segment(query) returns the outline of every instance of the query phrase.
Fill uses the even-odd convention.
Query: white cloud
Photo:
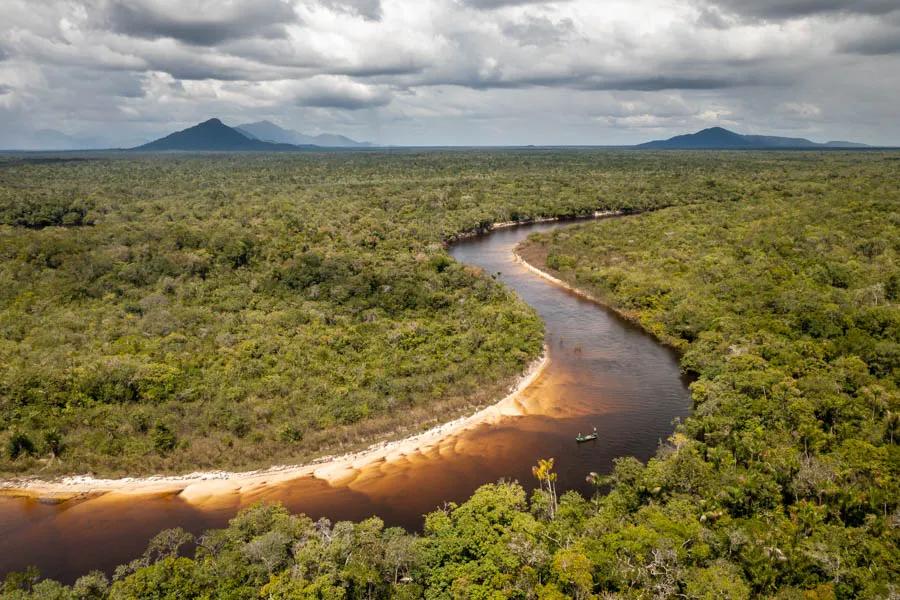
[[[144,139],[215,115],[232,122],[271,118],[300,130],[332,130],[386,143],[629,143],[719,123],[746,132],[796,133],[825,138],[851,137],[878,143],[900,143],[900,109],[891,101],[900,91],[900,47],[896,43],[900,12],[882,0],[848,4],[831,0],[749,3],[728,0],[673,3],[667,0],[545,1],[507,0],[149,0],[0,0],[0,139],[47,128],[85,137],[100,131],[112,143]]]
[[[805,120],[815,120],[822,116],[822,111],[820,107],[815,104],[806,102],[786,102],[779,105],[778,110],[783,114],[793,118],[797,118]]]

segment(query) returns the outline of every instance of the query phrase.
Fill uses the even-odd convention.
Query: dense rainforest
[[[366,445],[379,436],[397,435],[497,399],[542,349],[542,326],[533,311],[491,278],[451,260],[442,244],[461,232],[482,230],[494,222],[539,216],[588,214],[595,208],[642,210],[679,202],[715,200],[720,193],[702,184],[702,173],[719,168],[709,159],[672,160],[650,156],[636,160],[624,154],[529,152],[404,152],[279,155],[166,156],[30,163],[12,159],[0,167],[0,429],[0,474],[94,472],[100,476],[268,466]],[[754,167],[744,163],[734,175],[751,178]]]
[[[216,406],[279,406],[280,396],[260,394],[270,378],[241,364],[246,360],[284,360],[262,352],[256,359],[207,347],[259,384],[253,395],[215,398],[216,386],[182,388],[182,381],[204,381],[205,374],[188,370],[162,398],[134,395],[58,403],[78,391],[76,375],[50,377],[54,368],[89,369],[73,351],[118,321],[100,318],[74,337],[75,316],[96,303],[134,323],[138,345],[99,344],[119,359],[180,365],[163,340],[191,325],[180,311],[210,305],[209,329],[266,317],[271,296],[324,314],[289,331],[322,326],[338,337],[375,310],[378,322],[452,325],[458,319],[460,340],[480,323],[490,323],[473,378],[513,372],[540,349],[540,327],[531,313],[485,274],[470,272],[449,260],[439,242],[494,221],[597,209],[656,210],[627,218],[592,222],[533,238],[520,252],[527,260],[600,299],[681,351],[683,367],[698,376],[692,387],[694,410],[646,465],[623,456],[607,474],[585,473],[599,491],[592,499],[555,491],[552,460],[534,467],[540,486],[529,496],[517,482],[497,482],[428,515],[420,535],[386,527],[377,517],[358,523],[314,521],[276,506],[255,506],[197,539],[175,528],[153,538],[145,554],[112,574],[90,573],[68,587],[27,572],[8,575],[3,592],[11,598],[807,598],[896,598],[900,592],[900,486],[897,441],[900,436],[900,160],[895,153],[625,153],[576,151],[365,155],[237,160],[185,158],[64,166],[12,166],[0,172],[4,193],[36,196],[27,212],[10,202],[5,210],[3,305],[3,359],[19,369],[4,373],[2,404],[8,443],[6,471],[29,470],[48,452],[42,445],[51,426],[65,442],[60,460],[88,443],[92,420],[122,416],[122,438],[143,438],[154,468],[192,460],[192,422],[169,422],[178,442],[164,453],[152,447],[159,430],[129,429],[128,415],[140,411],[158,418],[185,405],[200,415]],[[160,239],[190,222],[199,236],[212,236],[235,218],[229,241],[247,236],[254,251],[238,266],[205,247],[211,267],[205,276],[161,274],[155,284],[120,283],[115,269],[95,279],[64,277],[60,266],[38,265],[24,249],[52,241],[90,253],[116,245],[120,256],[144,264],[118,247],[122,239],[144,239],[144,253],[181,251],[142,237],[156,220]],[[411,307],[391,314],[376,297],[361,309],[354,294],[336,295],[326,282],[278,291],[273,273],[292,260],[269,250],[271,240],[293,235],[327,259],[349,256],[390,276],[432,284],[466,309]],[[176,325],[169,334],[142,330],[144,314],[127,310],[143,294],[158,294]],[[237,456],[246,438],[277,448],[290,443],[271,435],[283,415],[273,408],[271,421],[253,412],[245,439],[228,432]],[[56,294],[51,289],[76,288],[79,281],[97,281],[104,293]],[[349,407],[373,382],[343,380]],[[215,190],[237,190],[218,202],[202,195],[201,180]],[[15,438],[26,434],[35,449],[12,458]],[[212,381],[243,386],[241,377],[222,368]],[[371,246],[359,243],[380,222],[384,237]],[[426,354],[448,371],[459,357]],[[303,173],[304,183],[279,195],[273,191]],[[405,401],[424,404],[435,389],[421,389]],[[275,319],[259,335],[260,342],[280,334]],[[41,202],[60,195],[52,189],[76,191],[63,202]],[[232,292],[240,298],[230,313],[220,308]],[[34,359],[58,351],[71,363]],[[304,421],[303,443],[319,425]],[[414,350],[439,354],[453,343]],[[56,343],[39,346],[34,338],[52,334]],[[47,318],[49,331],[35,331],[36,318]],[[298,406],[324,402],[293,395]],[[463,278],[449,292],[443,278]],[[24,376],[41,366],[44,380]],[[185,297],[178,291],[193,285],[200,291]],[[397,375],[386,361],[381,377]],[[326,306],[341,317],[327,322]],[[67,313],[54,313],[63,297]],[[123,270],[130,260],[109,261]]]

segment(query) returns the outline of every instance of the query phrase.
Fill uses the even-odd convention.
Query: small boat
[[[594,427],[593,432],[589,434],[583,434],[579,433],[576,437],[576,442],[579,443],[595,440],[598,438],[598,433],[596,427]]]

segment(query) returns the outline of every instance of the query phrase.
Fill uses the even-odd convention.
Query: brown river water
[[[194,533],[224,525],[240,508],[259,500],[284,503],[291,511],[337,520],[359,520],[376,514],[388,524],[421,529],[422,515],[450,501],[462,501],[481,485],[503,479],[516,479],[528,488],[533,487],[531,468],[539,458],[555,457],[561,489],[592,493],[584,478],[590,471],[608,473],[615,457],[630,455],[646,461],[673,429],[673,420],[689,413],[688,379],[680,373],[677,354],[613,313],[538,276],[514,259],[513,248],[530,234],[559,227],[565,223],[542,223],[503,229],[455,243],[449,251],[456,260],[483,268],[512,288],[539,313],[545,324],[550,363],[521,397],[525,414],[463,431],[425,449],[392,461],[382,461],[360,470],[349,480],[335,485],[311,475],[263,487],[247,495],[226,494],[198,505],[185,502],[176,492],[146,496],[103,495],[54,503],[35,499],[0,497],[0,575],[35,564],[45,576],[68,582],[94,568],[106,571],[141,554],[149,538],[162,529],[179,526]],[[581,444],[575,442],[576,433],[589,431],[598,428],[598,440]]]

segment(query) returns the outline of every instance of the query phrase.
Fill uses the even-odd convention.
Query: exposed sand
[[[609,305],[591,294],[573,286],[562,280],[546,272],[539,269],[528,262],[516,252],[514,252],[515,261],[521,264],[530,271],[542,278],[555,284],[581,297],[603,306]]]
[[[403,461],[406,456],[427,450],[439,442],[479,425],[496,423],[501,419],[525,414],[519,397],[540,375],[550,361],[546,347],[542,356],[533,362],[504,399],[471,415],[448,422],[407,438],[375,444],[362,451],[338,456],[325,456],[309,464],[274,466],[266,469],[244,472],[212,471],[173,476],[128,477],[115,479],[105,479],[84,475],[67,476],[52,480],[25,478],[0,481],[0,494],[62,500],[82,496],[113,492],[119,495],[145,496],[154,494],[177,493],[181,499],[194,504],[206,503],[213,497],[251,494],[265,487],[305,477],[312,476],[337,486],[355,477],[364,467],[381,462]]]
[[[515,261],[519,263],[534,274],[554,284],[563,288],[576,295],[601,306],[613,312],[623,319],[639,327],[649,335],[653,336],[658,342],[681,353],[684,352],[685,347],[683,341],[671,337],[661,336],[645,328],[635,314],[620,309],[606,301],[582,289],[576,287],[538,268],[530,263],[514,249],[513,253]],[[617,216],[622,213],[606,213],[602,216]]]

